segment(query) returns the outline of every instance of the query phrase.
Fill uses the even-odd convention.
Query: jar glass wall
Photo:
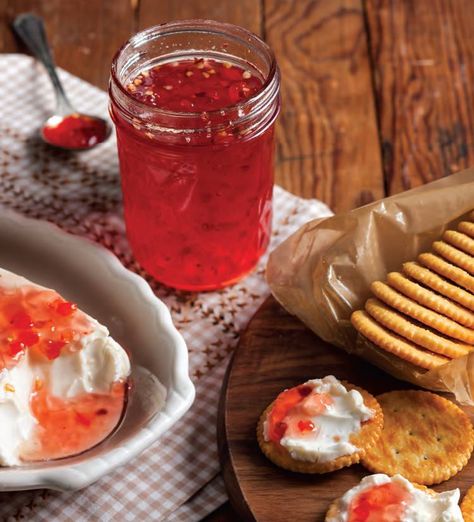
[[[250,271],[267,248],[271,230],[274,141],[274,123],[279,111],[279,73],[273,54],[266,44],[253,34],[237,26],[209,21],[190,20],[161,25],[136,34],[120,50],[113,61],[110,85],[110,111],[116,127],[127,235],[136,258],[145,269],[159,281],[173,287],[188,290],[210,290],[230,284]],[[167,77],[166,85],[155,86],[158,77]],[[203,90],[189,96],[192,85]],[[162,95],[162,102],[152,103]],[[195,110],[201,105],[207,110]],[[218,108],[212,106],[214,98]]]

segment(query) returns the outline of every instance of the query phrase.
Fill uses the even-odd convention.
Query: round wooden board
[[[229,368],[221,398],[218,423],[219,451],[226,485],[232,504],[243,520],[256,520],[260,522],[318,522],[323,521],[329,504],[358,482],[367,472],[360,464],[330,474],[310,476],[288,472],[277,467],[267,460],[260,451],[256,439],[255,430],[260,414],[280,391],[310,379],[331,374],[360,386],[375,394],[391,390],[414,387],[393,378],[366,362],[351,356],[321,340],[294,317],[290,316],[273,298],[269,298],[256,313],[242,337]],[[433,489],[441,491],[460,487],[462,496],[474,482],[474,458],[458,475]]]

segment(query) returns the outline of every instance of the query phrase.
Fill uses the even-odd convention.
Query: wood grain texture
[[[3,18],[2,29],[0,33],[0,48],[2,52],[15,52],[22,48],[15,39],[9,26],[15,15],[25,12],[34,12],[44,18],[49,41],[57,64],[81,78],[103,89],[107,86],[112,58],[116,51],[128,38],[135,28],[135,14],[130,0],[99,1],[81,0],[3,0],[2,13]]]
[[[265,34],[267,42],[274,49],[282,74],[282,107],[277,136],[277,158],[276,181],[294,193],[307,197],[319,197],[336,212],[350,209],[384,196],[381,169],[382,169],[370,67],[361,0],[338,0],[326,1],[304,0],[265,0]]]
[[[414,1],[388,0],[367,0],[367,20],[370,33],[371,53],[375,71],[375,84],[384,154],[384,169],[388,193],[393,194],[433,180],[472,165],[474,161],[474,37],[474,8],[471,0],[418,0]]]
[[[139,5],[139,25],[140,29],[155,25],[172,20],[202,18],[209,19],[231,23],[247,28],[257,34],[261,34],[261,4],[260,0],[201,0],[197,1],[191,0],[178,0],[168,1],[146,0],[140,0]]]
[[[325,514],[331,502],[357,483],[368,473],[360,464],[324,475],[312,476],[288,472],[275,466],[263,456],[258,446],[255,431],[259,417],[268,404],[285,388],[297,385],[309,379],[332,374],[364,388],[375,395],[386,391],[413,387],[395,379],[360,359],[350,356],[341,350],[325,343],[309,330],[296,318],[286,313],[273,298],[269,298],[250,322],[241,340],[232,360],[226,387],[221,398],[218,433],[219,447],[226,485],[235,508],[243,520],[256,520],[260,522],[323,522]],[[432,489],[443,491],[459,487],[463,495],[474,481],[474,458],[457,476]]]

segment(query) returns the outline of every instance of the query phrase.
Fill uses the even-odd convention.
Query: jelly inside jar
[[[262,80],[252,71],[230,63],[211,59],[197,58],[196,59],[175,61],[158,65],[141,73],[128,83],[127,88],[131,95],[137,99],[149,105],[177,112],[204,112],[216,110],[235,105],[246,100],[258,92],[262,86]]]
[[[411,495],[404,487],[396,483],[390,482],[385,484],[372,487],[359,493],[352,501],[349,507],[349,515],[348,522],[400,522],[403,518],[407,505],[410,501]]]
[[[112,106],[112,115],[116,124],[127,234],[136,258],[147,271],[161,282],[176,288],[195,291],[214,289],[230,284],[252,270],[268,246],[272,219],[271,203],[273,187],[273,126],[269,125],[254,135],[233,124],[232,118],[237,118],[237,111],[231,116],[224,112],[222,118],[223,129],[205,128],[209,112],[237,106],[261,91],[264,79],[252,68],[213,59],[196,57],[157,65],[143,71],[128,81],[126,88],[133,98],[149,106],[172,111],[197,115],[197,126],[205,131],[176,137],[175,142],[165,142],[142,127],[127,124]]]

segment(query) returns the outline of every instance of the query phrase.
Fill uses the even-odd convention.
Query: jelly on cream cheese
[[[64,349],[58,349],[53,357],[48,358],[25,348],[10,360],[10,364],[6,364],[4,359],[0,375],[0,465],[9,466],[21,464],[21,452],[26,443],[30,444],[38,420],[33,413],[31,398],[38,388],[49,397],[59,398],[65,401],[90,394],[107,394],[114,383],[125,381],[130,373],[130,361],[124,349],[110,337],[108,329],[83,312],[79,312],[81,321],[87,326],[87,334],[68,339]],[[0,298],[11,295],[12,290],[21,292],[23,288],[45,291],[45,295],[60,296],[13,273],[0,269],[0,291],[6,291]],[[16,321],[21,325],[22,317],[16,312]],[[40,339],[42,334],[33,332]],[[0,363],[4,356],[0,352]],[[54,322],[50,329],[54,331]],[[2,337],[2,343],[8,342]]]
[[[306,382],[303,387],[311,387],[311,392],[301,402],[290,411],[283,422],[288,426],[279,443],[287,449],[293,459],[310,462],[328,462],[341,456],[351,454],[359,450],[350,440],[351,435],[358,432],[361,428],[361,423],[373,418],[374,412],[364,404],[363,396],[356,390],[347,390],[344,385],[333,376],[327,376],[322,379],[315,379]],[[319,397],[326,397],[324,407],[312,414],[311,404],[315,394]],[[266,441],[270,440],[269,434],[268,417],[264,427],[264,434]],[[300,429],[291,429],[295,423],[292,417],[298,420],[297,425]],[[305,417],[300,419],[302,411]]]
[[[395,518],[387,518],[403,522],[463,522],[463,517],[459,505],[460,494],[459,489],[432,494],[417,488],[410,482],[400,475],[390,477],[384,474],[375,474],[366,477],[356,486],[345,493],[340,499],[337,512],[326,522],[351,522],[351,520],[362,520],[355,512],[358,498],[363,494],[371,491],[371,489],[386,485],[393,485],[400,491],[404,492],[406,496],[399,504],[393,503],[388,495],[385,501],[392,515],[398,508],[399,512]],[[379,516],[386,519],[382,513],[384,506],[381,495],[377,494],[377,501],[374,506],[378,513],[370,513],[370,508],[364,507],[362,512],[368,516],[367,520],[375,519]]]

